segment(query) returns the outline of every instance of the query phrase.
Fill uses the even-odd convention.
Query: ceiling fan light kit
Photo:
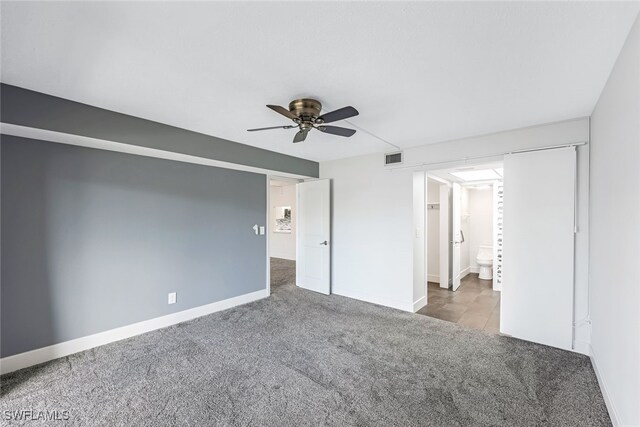
[[[356,116],[360,113],[353,107],[349,106],[330,112],[321,115],[322,105],[318,100],[307,98],[293,100],[289,104],[289,109],[276,105],[267,105],[267,107],[293,121],[293,125],[278,126],[250,129],[247,131],[258,131],[274,129],[287,129],[298,128],[299,130],[294,137],[293,144],[304,141],[309,131],[316,129],[324,133],[346,137],[350,137],[357,132],[355,130],[336,126],[327,126],[326,124]]]

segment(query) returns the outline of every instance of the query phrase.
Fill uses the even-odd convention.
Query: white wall
[[[320,178],[332,178],[332,293],[409,311],[413,311],[413,172],[410,168],[402,171],[391,171],[383,167],[383,153],[320,163]]]
[[[439,283],[440,257],[440,209],[432,209],[427,211],[427,263],[428,281]],[[427,180],[427,203],[440,203],[440,183],[432,180]]]
[[[469,263],[471,267],[471,272],[478,273],[479,269],[476,259],[480,245],[493,246],[493,190],[491,187],[485,188],[470,188],[469,190],[469,211],[470,215],[469,222]]]
[[[294,183],[293,185],[270,185],[270,208],[271,206],[270,217],[269,256],[291,260],[296,260],[296,218],[297,214],[296,197],[296,187]],[[278,233],[274,231],[275,225],[274,211],[277,206],[292,206],[291,221],[292,219],[291,233]]]
[[[591,152],[590,181],[591,185],[590,206],[590,296],[592,331],[592,358],[615,425],[640,426],[640,287],[637,274],[640,257],[640,189],[640,22],[638,17],[597,104],[591,118]]]
[[[415,169],[409,168],[390,170],[384,167],[382,153],[320,163],[320,178],[332,178],[333,194],[333,206],[332,284],[334,293],[411,311],[413,307],[412,249],[414,236],[412,224],[413,212],[412,171],[426,168],[437,169],[460,163],[459,159],[474,156],[498,154],[514,150],[589,141],[589,122],[587,118],[572,120],[460,140],[422,146],[405,150],[404,166],[416,165]],[[576,236],[577,255],[576,264],[576,319],[587,316],[587,278],[588,218],[585,201],[588,196],[588,147],[578,147],[578,232]],[[588,328],[583,324],[576,331],[577,347],[583,349],[588,343]],[[456,163],[445,163],[427,167],[423,163],[454,161]],[[482,159],[476,163],[485,163],[492,159]],[[503,156],[497,156],[492,160],[499,160]]]

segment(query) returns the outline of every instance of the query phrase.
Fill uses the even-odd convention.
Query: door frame
[[[452,254],[451,258],[452,272],[452,288],[451,286],[452,291],[457,291],[461,283],[462,275],[461,265],[462,257],[462,244],[464,240],[462,229],[462,185],[455,181],[452,185],[452,190],[451,194],[452,200],[451,219],[452,229],[453,231],[451,245]]]
[[[439,197],[440,203],[439,228],[439,241],[440,261],[439,265],[440,275],[440,288],[448,289],[451,282],[450,271],[450,257],[451,247],[450,243],[451,238],[450,233],[451,226],[450,215],[450,205],[451,195],[450,189],[451,187],[449,183],[444,182],[440,184],[440,193]]]
[[[427,182],[431,180],[439,183],[439,193],[438,197],[439,201],[439,225],[438,246],[440,254],[439,271],[439,288],[448,289],[451,282],[451,278],[449,273],[450,265],[450,254],[451,246],[449,242],[451,239],[449,235],[450,221],[449,217],[450,209],[451,190],[452,183],[438,176],[431,174],[427,171],[425,175]],[[428,212],[425,210],[425,229],[428,229]],[[425,252],[427,258],[426,262],[428,266],[428,253]]]
[[[271,295],[270,277],[271,269],[271,265],[270,260],[271,256],[270,249],[270,238],[272,230],[273,210],[271,207],[271,181],[282,181],[291,182],[291,185],[295,185],[306,180],[303,179],[293,178],[270,174],[266,176],[266,218],[265,233],[266,255],[266,286],[267,296]],[[293,208],[297,209],[297,196],[295,202],[296,206]],[[297,226],[296,231],[297,233]]]
[[[454,183],[458,184],[461,192],[465,183],[457,183],[453,181],[449,181],[431,173],[432,170],[450,169],[454,169],[465,166],[477,166],[487,163],[504,162],[504,155],[491,157],[493,158],[482,161],[472,162],[465,160],[447,162],[447,168],[437,167],[433,167],[425,169],[425,177],[432,180],[440,183],[440,232],[439,240],[440,258],[440,288],[447,289],[453,289],[453,279],[454,273],[452,267],[452,263],[455,234],[455,230],[453,230],[452,209],[453,198],[452,189]],[[487,180],[485,181],[475,181],[474,185],[479,183],[492,185],[497,181],[493,180]],[[428,217],[425,204],[425,228],[428,227]],[[494,255],[494,266],[496,260]],[[443,251],[444,247],[448,250]]]

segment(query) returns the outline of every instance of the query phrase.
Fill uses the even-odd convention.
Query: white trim
[[[619,427],[623,425],[618,414],[618,412],[610,395],[607,388],[606,383],[597,366],[596,360],[596,356],[594,352],[593,347],[589,344],[590,352],[590,357],[593,368],[599,385],[611,420],[613,427]]]
[[[592,355],[591,354],[591,348],[590,343],[581,341],[575,341],[574,344],[574,349],[573,347],[572,351],[588,356]]]
[[[467,276],[470,272],[470,267],[464,268],[466,269],[461,270],[460,275],[460,279],[461,279]]]
[[[474,273],[479,274],[480,270],[480,267],[478,266],[473,266],[469,267],[469,273]]]
[[[450,267],[452,260],[449,253],[450,247],[450,242],[449,231],[451,222],[449,214],[450,210],[451,190],[451,185],[448,183],[439,185],[439,200],[440,204],[439,221],[439,234],[438,238],[439,242],[439,250],[440,254],[439,265],[440,277],[438,281],[441,287],[439,288],[448,289],[452,280],[449,276],[450,271]]]
[[[0,374],[4,374],[51,360],[96,347],[173,325],[264,298],[268,296],[267,289],[257,291],[220,301],[133,324],[49,346],[7,357],[0,359]]]
[[[281,176],[291,178],[308,178],[307,176],[288,173],[216,160],[190,155],[161,150],[124,143],[46,130],[4,123],[0,123],[0,133],[7,135],[36,139],[50,142],[66,144],[138,155],[149,157],[159,158],[183,162],[263,174],[268,174],[274,172]]]
[[[440,275],[427,274],[427,281],[429,282],[438,283],[439,285],[440,281]]]
[[[266,285],[267,295],[271,296],[270,277],[271,273],[270,248],[271,220],[271,185],[272,176],[268,175],[266,177],[266,216],[265,233],[266,255]]]
[[[424,296],[420,298],[413,303],[413,311],[414,313],[421,309],[422,308],[427,305],[427,298],[428,297]]]

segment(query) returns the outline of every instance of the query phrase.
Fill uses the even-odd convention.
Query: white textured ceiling
[[[588,115],[594,106],[639,9],[638,2],[484,3],[380,3],[278,2],[244,3],[128,3],[36,3],[2,2],[2,82],[288,154],[319,161],[394,149],[382,139],[404,148],[412,146]],[[319,98],[329,110],[352,104],[362,114],[350,121],[361,129],[352,139],[313,132],[303,144],[291,144],[295,130],[275,130],[256,133],[245,132],[247,128],[288,124],[286,120],[265,107],[265,103],[287,106],[288,100],[303,96]]]

